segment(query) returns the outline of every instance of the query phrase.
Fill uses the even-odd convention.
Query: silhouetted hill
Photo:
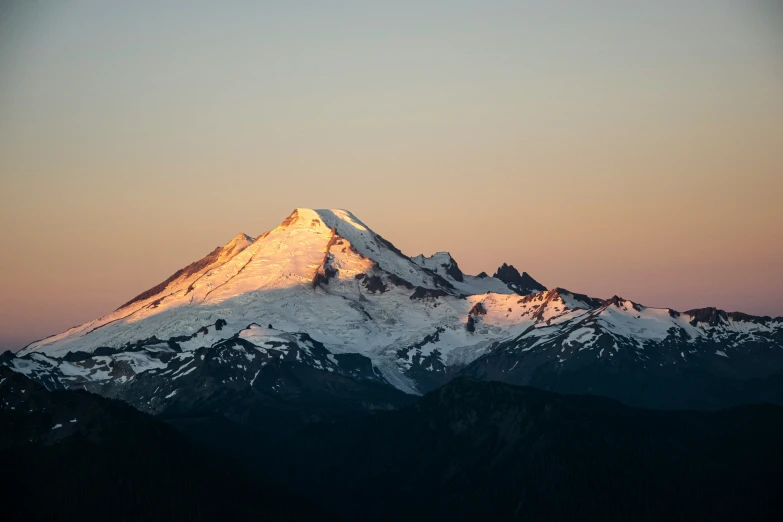
[[[360,413],[329,424],[313,424],[299,432],[262,433],[218,415],[170,418],[168,424],[119,402],[78,391],[49,392],[15,372],[0,367],[0,459],[2,463],[4,520],[422,520],[782,520],[783,504],[778,495],[783,454],[779,440],[783,424],[783,408],[770,405],[745,406],[717,412],[668,412],[634,409],[604,398],[559,395],[532,388],[458,378],[402,410],[370,414]]]
[[[235,445],[231,450],[253,462],[261,475],[268,474],[321,506],[329,507],[349,520],[781,520],[783,503],[778,496],[779,474],[783,461],[779,437],[783,424],[783,408],[769,405],[748,406],[717,412],[667,412],[633,409],[607,399],[584,396],[563,396],[531,388],[458,378],[407,408],[337,424],[312,426],[295,437],[268,441],[267,445]],[[226,446],[228,441],[254,440],[243,428],[222,422],[196,422],[182,428],[205,442]]]
[[[121,402],[78,391],[48,391],[21,375],[0,366],[0,474],[3,494],[2,517],[3,521],[20,520],[113,520],[117,521],[226,520],[257,518],[263,505],[263,520],[300,520],[309,515],[306,504],[294,502],[278,488],[250,475],[239,463],[195,446],[172,427]]]

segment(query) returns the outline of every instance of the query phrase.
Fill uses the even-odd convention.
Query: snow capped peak
[[[663,340],[671,328],[679,328],[693,336],[706,327],[783,329],[781,321],[710,309],[690,311],[681,315],[669,309],[647,308],[617,296],[604,301],[558,288],[549,291],[526,273],[504,263],[493,276],[464,274],[448,251],[410,258],[347,210],[296,208],[280,225],[254,239],[243,233],[107,315],[30,345],[21,354],[60,355],[75,351],[124,350],[141,342],[162,344],[175,343],[184,351],[213,346],[247,329],[249,324],[270,325],[282,332],[307,334],[335,353],[366,353],[388,380],[401,379],[400,389],[413,389],[396,369],[400,364],[404,374],[419,363],[407,356],[397,361],[400,350],[416,349],[437,366],[457,361],[467,362],[484,353],[495,342],[515,338],[526,332],[534,337],[555,331],[556,325],[579,321],[592,321],[613,331]]]
[[[441,251],[427,257],[421,254],[411,259],[413,262],[422,267],[432,271],[444,277],[449,276],[452,280],[463,283],[464,275],[455,261],[449,252]]]
[[[439,251],[429,257],[432,259],[436,259],[446,261],[454,261],[454,259],[448,251]]]
[[[314,228],[321,225],[331,229],[338,228],[345,230],[349,228],[361,232],[372,232],[365,224],[349,211],[342,209],[313,209],[300,207],[293,210],[291,214],[282,222],[281,227],[290,227],[294,226]]]
[[[553,299],[560,299],[568,308],[575,309],[592,309],[600,307],[603,304],[601,300],[590,297],[584,294],[575,293],[561,287],[557,287],[550,290],[546,290],[541,293],[544,295],[549,296]]]
[[[244,233],[239,233],[226,244],[222,248],[223,253],[232,254],[238,253],[254,242],[255,238],[252,237]]]
[[[557,288],[548,290],[530,276],[505,263],[493,274],[465,275],[448,251],[410,258],[347,210],[295,208],[280,225],[254,238],[242,233],[107,315],[27,346],[13,362],[18,372],[43,375],[57,367],[62,379],[75,385],[87,383],[104,390],[134,382],[134,375],[173,365],[183,369],[187,360],[196,361],[195,353],[242,358],[242,372],[252,360],[311,361],[313,369],[328,372],[340,370],[340,360],[351,361],[351,376],[358,358],[342,357],[351,354],[368,358],[372,366],[361,371],[410,393],[424,392],[447,379],[455,370],[482,357],[503,354],[496,377],[536,367],[536,359],[565,364],[573,358],[579,361],[634,357],[646,364],[650,356],[675,344],[689,343],[670,354],[675,361],[690,359],[702,343],[722,358],[735,357],[735,344],[770,339],[776,347],[783,332],[783,320],[755,317],[710,308],[679,313],[669,309],[645,307],[618,296],[603,300]],[[180,373],[161,372],[157,377],[166,388],[165,401],[174,397],[183,377],[196,369],[195,364]],[[246,379],[252,388],[258,376],[258,366]],[[534,364],[518,364],[523,356]],[[717,353],[712,342],[722,342]]]
[[[705,323],[710,326],[716,326],[725,323],[727,323],[729,318],[727,313],[723,310],[712,307],[705,308],[689,310],[683,313],[691,318],[691,324],[696,325],[700,323]]]
[[[368,227],[352,213],[350,211],[342,209],[321,209],[315,210],[303,209],[315,213],[326,224],[331,228],[341,228],[350,227],[359,231],[370,231]]]
[[[333,228],[324,223],[317,211],[305,208],[296,208],[281,224],[279,228],[310,228],[315,229],[324,227],[327,228]]]
[[[376,262],[379,268],[415,286],[431,289],[443,288],[453,291],[452,285],[441,276],[418,265],[390,242],[372,230],[351,212],[343,209],[319,209],[297,208],[280,226],[287,229],[297,227],[316,231],[323,230],[330,231],[349,242],[361,255]]]
[[[234,236],[229,242],[226,246],[239,243],[244,241],[247,242],[253,242],[255,238],[252,237],[247,234],[241,232]]]
[[[444,264],[457,263],[448,251],[439,251],[428,257],[422,254],[420,254],[412,258],[410,258],[419,264],[424,264],[422,263],[433,264]]]
[[[605,301],[605,306],[615,306],[616,308],[620,308],[630,310],[642,311],[643,307],[639,304],[616,295],[613,296],[613,297]]]

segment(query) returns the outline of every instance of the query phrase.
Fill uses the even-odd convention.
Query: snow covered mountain
[[[603,301],[557,288],[549,291],[529,275],[505,264],[493,274],[466,275],[447,252],[410,258],[347,211],[298,208],[277,227],[255,238],[242,234],[105,316],[31,344],[3,363],[51,388],[83,388],[122,399],[153,413],[226,408],[226,396],[237,411],[243,408],[235,399],[248,394],[293,401],[327,392],[363,408],[394,407],[404,401],[400,393],[419,394],[440,386],[458,374],[579,393],[597,393],[652,407],[713,407],[740,401],[783,400],[783,318],[757,317],[711,309],[683,312],[645,307],[617,297]],[[220,406],[210,406],[220,396]]]

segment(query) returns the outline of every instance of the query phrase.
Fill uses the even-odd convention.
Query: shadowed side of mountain
[[[783,409],[775,406],[749,406],[718,412],[663,412],[633,409],[607,399],[584,396],[563,396],[536,389],[458,378],[404,409],[333,425],[314,425],[292,437],[276,441],[274,454],[254,452],[260,469],[271,471],[285,483],[323,506],[337,506],[346,520],[704,520],[778,520],[783,511],[775,483],[783,457],[777,436],[783,425]],[[208,431],[219,440],[202,435],[199,443],[222,445],[221,436],[232,440],[253,439],[226,425]]]
[[[777,444],[777,430],[783,427],[783,410],[773,406],[749,406],[715,413],[646,411],[629,408],[609,400],[585,396],[562,396],[538,390],[460,378],[420,399],[413,407],[352,423],[313,427],[284,443],[272,458],[266,453],[256,456],[277,471],[285,464],[284,481],[327,505],[339,504],[346,519],[413,520],[453,519],[534,520],[600,519],[615,520],[707,519],[714,520],[775,520],[782,514],[774,479],[783,456]],[[238,432],[227,426],[212,430],[213,435],[239,441]],[[346,495],[355,500],[349,503],[341,501]],[[727,493],[715,498],[716,489]]]
[[[263,513],[265,520],[474,520],[780,520],[783,509],[777,486],[783,451],[778,439],[783,425],[783,408],[769,405],[747,406],[716,412],[667,412],[633,409],[610,400],[585,396],[564,396],[530,388],[458,378],[401,410],[346,418],[336,423],[314,424],[296,433],[264,433],[218,416],[169,417],[168,425],[118,402],[75,391],[49,392],[24,377],[0,366],[0,459],[4,490],[14,501],[3,505],[7,520],[104,520],[107,512],[116,520],[202,520],[249,518]]]
[[[4,492],[3,520],[108,520],[129,521],[246,519],[257,516],[262,507],[265,520],[300,520],[324,513],[323,508],[309,510],[307,503],[296,503],[294,495],[253,473],[240,462],[196,446],[172,427],[121,402],[78,391],[50,392],[21,375],[0,366],[0,487]]]

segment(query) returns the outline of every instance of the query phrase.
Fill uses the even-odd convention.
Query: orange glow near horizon
[[[296,207],[347,209],[409,256],[449,250],[465,273],[490,273],[506,261],[546,285],[605,298],[617,294],[642,304],[683,310],[709,306],[761,315],[783,315],[783,78],[781,17],[760,0],[722,5],[698,1],[657,3],[644,9],[606,1],[606,10],[574,3],[567,11],[550,6],[484,2],[431,6],[400,2],[393,7],[256,6],[245,12],[194,10],[185,13],[165,7],[73,4],[47,7],[24,2],[0,12],[0,349],[14,348],[105,314],[241,232],[255,236],[276,226]]]

